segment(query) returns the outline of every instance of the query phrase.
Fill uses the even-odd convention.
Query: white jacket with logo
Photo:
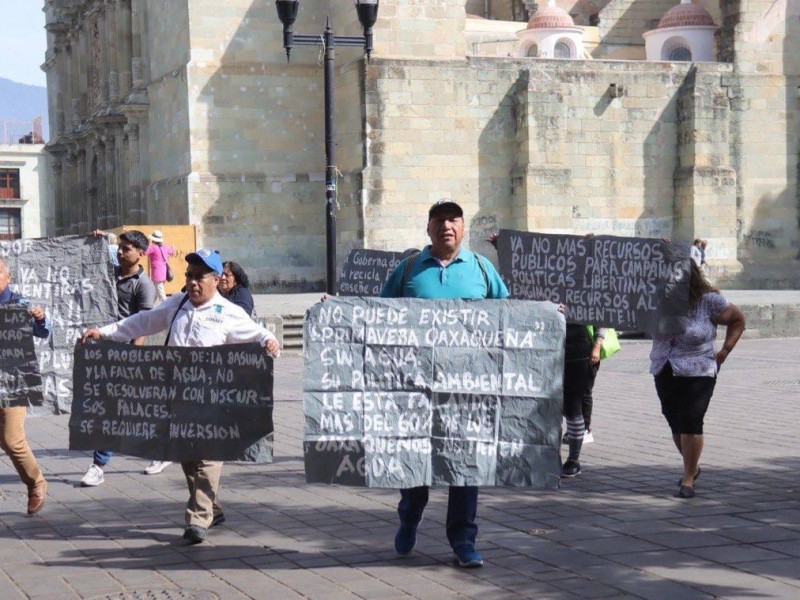
[[[195,306],[188,300],[178,309],[185,294],[175,294],[151,310],[138,313],[112,324],[99,328],[102,338],[118,341],[125,341],[166,331],[175,316],[168,345],[188,347],[207,347],[225,344],[248,343],[256,342],[263,346],[269,340],[277,338],[265,328],[251,319],[242,308],[228,301],[217,292],[209,301],[199,306]]]

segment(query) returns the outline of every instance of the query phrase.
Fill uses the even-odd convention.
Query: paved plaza
[[[583,449],[583,473],[555,492],[487,488],[481,492],[479,548],[487,561],[483,569],[464,571],[453,566],[444,534],[445,493],[434,490],[413,555],[399,559],[392,549],[397,492],[305,484],[302,464],[301,359],[295,355],[279,359],[276,371],[276,455],[273,465],[227,465],[223,474],[222,501],[228,522],[212,531],[208,543],[189,547],[181,539],[186,488],[179,466],[173,465],[157,477],[141,475],[145,460],[117,457],[106,471],[106,483],[94,489],[77,486],[91,459],[88,453],[67,452],[67,415],[28,419],[28,437],[50,482],[48,503],[41,515],[25,517],[25,492],[6,458],[0,459],[0,598],[180,598],[221,599],[470,598],[493,599],[530,598],[800,598],[800,401],[800,339],[742,340],[722,371],[706,423],[707,444],[695,499],[675,499],[681,466],[658,407],[651,376],[647,376],[649,341],[625,341],[623,352],[603,364],[596,387],[594,427],[596,442]]]

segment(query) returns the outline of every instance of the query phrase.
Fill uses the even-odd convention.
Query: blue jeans
[[[478,496],[478,486],[450,486],[449,491],[448,507],[446,522],[446,531],[448,540],[453,548],[463,545],[470,545],[474,546],[478,530],[475,520],[477,512]],[[416,528],[422,518],[423,512],[428,502],[429,490],[427,486],[405,489],[401,489],[401,499],[398,505],[398,512],[402,526]]]
[[[113,451],[103,450],[95,450],[93,454],[93,463],[102,468],[106,466],[110,461],[113,455]]]

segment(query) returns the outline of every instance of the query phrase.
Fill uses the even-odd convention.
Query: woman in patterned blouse
[[[731,352],[745,329],[744,315],[736,306],[728,302],[706,279],[694,261],[690,261],[691,269],[689,288],[689,308],[685,333],[674,335],[659,335],[653,338],[650,373],[655,376],[655,384],[664,415],[671,429],[674,442],[683,458],[684,471],[677,497],[688,498],[694,497],[694,482],[700,474],[699,461],[704,444],[703,431],[703,420],[714,390],[717,375],[721,366]],[[726,335],[721,349],[717,351],[714,344],[718,325],[726,326]]]

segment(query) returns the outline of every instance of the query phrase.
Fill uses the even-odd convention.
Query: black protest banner
[[[559,455],[565,320],[553,304],[532,302],[353,298],[332,298],[311,308],[306,315],[304,360],[305,468],[307,481],[390,488],[406,488],[424,485],[531,486],[557,488],[561,469]]]
[[[26,308],[18,305],[0,305],[0,408],[42,404],[42,380],[34,347],[31,318]]]
[[[337,285],[337,292],[339,296],[363,296],[372,297],[379,296],[382,289],[395,267],[402,259],[405,253],[363,249],[351,249],[341,271]]]
[[[685,327],[684,318],[688,309],[689,254],[687,245],[677,242],[666,243],[658,239],[542,234],[501,229],[497,242],[499,269],[509,289],[512,298],[547,301],[565,305],[567,322],[613,327],[619,330],[643,331],[655,334],[681,333]]]
[[[74,397],[70,422],[70,450],[90,450],[101,448],[155,460],[187,461],[194,460],[241,460],[268,462],[272,457],[273,361],[258,344],[244,344],[199,348],[140,346],[107,341],[75,346],[74,379]]]
[[[66,236],[40,239],[26,239],[0,242],[0,254],[9,267],[13,277],[10,287],[34,305],[42,306],[52,324],[52,333],[47,339],[35,338],[34,342],[43,380],[43,405],[34,410],[41,413],[69,413],[72,396],[72,372],[73,346],[86,328],[117,321],[117,301],[113,267],[109,261],[108,246],[104,239],[84,236]]]

